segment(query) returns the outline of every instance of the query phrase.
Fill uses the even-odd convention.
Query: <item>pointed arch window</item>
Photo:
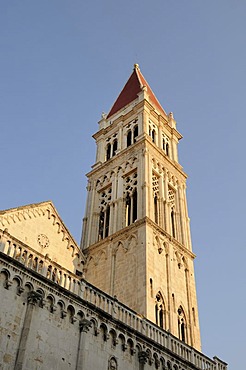
[[[186,322],[184,312],[182,307],[181,305],[178,309],[178,327],[179,339],[185,342],[187,341],[186,334]]]
[[[165,152],[165,147],[166,149],[165,144],[165,139],[163,137],[162,142],[162,148]]]
[[[167,156],[169,157],[169,145],[167,142],[166,145],[165,151]]]
[[[101,193],[100,194],[100,211],[99,216],[98,235],[98,239],[100,240],[107,237],[109,235],[110,221],[110,205],[112,189],[111,187],[106,190],[105,190]]]
[[[151,134],[152,140],[152,142],[155,143],[156,139],[156,134],[155,130],[152,130],[152,136]]]
[[[158,225],[159,223],[159,179],[154,172],[152,175],[152,188],[153,192],[154,208],[154,220]]]
[[[138,190],[134,189],[131,196],[128,192],[125,199],[126,209],[126,226],[130,226],[129,225],[137,220],[137,191]]]
[[[163,132],[162,137],[162,148],[165,153],[169,158],[170,156],[170,152],[169,139]]]
[[[124,188],[125,186],[125,208],[126,222],[126,226],[128,226],[132,223],[136,221],[138,216],[137,207],[137,172],[134,172],[125,179]]]
[[[170,187],[168,189],[168,194],[170,209],[170,233],[175,239],[176,237],[176,220],[175,209],[176,197],[176,193],[174,189]]]
[[[155,305],[155,312],[156,324],[159,326],[164,329],[165,327],[165,318],[164,301],[161,292],[158,292],[156,296]]]

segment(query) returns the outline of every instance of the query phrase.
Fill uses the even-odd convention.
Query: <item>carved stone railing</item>
[[[142,317],[119,302],[111,297],[102,292],[84,280],[82,281],[83,289],[83,299],[100,309],[101,309],[111,316],[145,336],[151,339],[158,344],[174,353],[186,361],[190,362],[195,365],[198,369],[205,370],[227,370],[227,365],[216,357],[211,359],[178,339],[168,332],[160,328],[145,318]]]
[[[197,369],[204,370],[227,370],[227,364],[216,357],[211,359],[178,339],[168,332],[160,328],[152,322],[141,316],[121,303],[115,298],[113,298],[95,287],[83,279],[80,279],[75,275],[36,251],[30,247],[14,238],[6,232],[0,232],[0,252],[4,253],[28,268],[42,275],[46,278],[68,290],[78,296],[96,309],[103,311],[114,319],[119,321],[130,328],[128,330],[133,330],[139,333],[144,337],[149,338],[157,344],[165,349],[170,351],[182,359],[196,366]]]

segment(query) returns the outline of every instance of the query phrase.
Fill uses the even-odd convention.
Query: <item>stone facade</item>
[[[94,136],[97,146],[96,162],[88,176],[88,194],[80,248],[73,238],[59,216],[52,202],[39,203],[0,212],[0,292],[1,296],[0,343],[0,369],[7,370],[76,370],[148,370],[152,369],[169,370],[227,370],[227,365],[216,357],[210,359],[201,353],[200,335],[192,250],[186,198],[186,175],[178,162],[178,142],[181,138],[172,114],[167,115],[157,100],[136,64],[133,73],[108,114],[103,116],[99,124],[99,130]]]
[[[0,229],[0,278],[1,312],[0,337],[0,362],[2,370],[43,370],[48,369],[57,370],[78,369],[89,370],[96,369],[100,370],[117,369],[131,370],[170,369],[175,370],[179,369],[186,370],[196,369],[205,370],[227,370],[226,364],[217,358],[210,359],[201,353],[151,322],[110,296],[90,284],[85,279],[78,279],[72,272],[69,276],[70,286],[66,285],[65,280],[53,281],[52,276],[47,275],[47,268],[37,271],[37,267],[33,265],[28,267],[26,262],[12,251],[18,248],[32,254],[32,249],[6,232]]]

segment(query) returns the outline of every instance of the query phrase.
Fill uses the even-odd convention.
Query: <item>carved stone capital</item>
[[[89,320],[85,319],[82,319],[79,324],[80,330],[80,332],[85,332],[85,333],[89,331],[89,329],[92,325],[92,324]]]
[[[42,295],[39,293],[32,291],[30,292],[29,293],[27,299],[27,303],[34,306],[42,300]]]
[[[21,295],[24,291],[24,288],[22,286],[18,286],[17,291],[17,295]]]
[[[12,282],[8,280],[7,279],[4,283],[4,287],[5,289],[9,289],[9,288],[12,284]]]
[[[148,360],[148,353],[145,351],[141,351],[140,353],[139,351],[138,358],[140,363],[142,364],[146,364]]]

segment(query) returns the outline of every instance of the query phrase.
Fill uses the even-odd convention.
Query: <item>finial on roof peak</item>
[[[135,63],[134,65],[134,69],[139,70],[140,70],[139,65],[140,64]]]

